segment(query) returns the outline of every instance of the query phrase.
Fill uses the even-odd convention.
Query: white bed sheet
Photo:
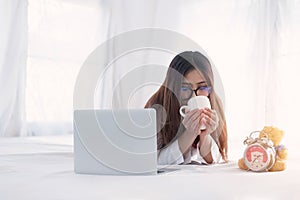
[[[20,199],[24,200],[45,199],[57,199],[62,200],[67,199],[71,199],[75,200],[80,199],[95,199],[99,200],[106,199],[196,199],[293,199],[300,199],[300,161],[298,155],[291,157],[288,161],[288,169],[282,172],[264,173],[255,173],[243,171],[237,168],[236,161],[232,161],[226,164],[221,164],[209,166],[199,166],[195,165],[179,166],[166,166],[166,169],[179,169],[171,172],[160,174],[156,176],[115,176],[83,175],[75,174],[73,170],[73,148],[72,135],[66,135],[62,136],[57,136],[17,138],[6,138],[0,139],[0,199],[5,200]]]

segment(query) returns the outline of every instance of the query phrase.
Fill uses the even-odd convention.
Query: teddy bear
[[[267,171],[282,171],[286,169],[286,161],[288,153],[288,152],[287,148],[283,145],[280,144],[284,135],[284,131],[272,126],[265,126],[261,132],[260,130],[259,138],[263,138],[268,136],[268,138],[272,141],[276,152],[275,161],[274,165]],[[238,164],[239,168],[244,170],[248,170],[248,168],[245,163],[243,158],[241,158],[240,160],[239,158]]]

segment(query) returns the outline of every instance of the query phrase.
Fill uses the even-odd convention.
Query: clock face
[[[268,167],[269,161],[269,157],[267,152],[265,148],[264,149],[261,145],[255,144],[251,145],[245,150],[244,160],[245,158],[245,163],[248,167],[250,169],[254,171],[260,171],[264,170]]]

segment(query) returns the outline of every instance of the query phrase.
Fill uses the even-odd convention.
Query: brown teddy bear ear
[[[281,130],[275,127],[269,126],[265,126],[261,132],[259,136],[260,138],[265,137],[266,137],[265,134],[267,134],[269,138],[274,144],[274,146],[278,146],[280,143],[284,135],[284,131]]]
[[[272,131],[272,127],[268,126],[266,126],[263,128],[264,129],[260,131],[259,138],[266,138],[267,137],[272,140],[270,137],[270,134],[268,134]]]
[[[262,131],[267,133],[272,132],[273,128],[272,126],[264,126],[263,130]]]
[[[260,131],[259,138],[269,138],[269,136],[266,132],[262,131]]]

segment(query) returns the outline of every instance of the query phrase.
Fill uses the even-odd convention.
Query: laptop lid
[[[154,109],[116,109],[111,110],[74,110],[74,167],[76,173],[95,174],[106,174],[115,175],[134,174],[138,175],[153,174],[157,174],[157,152],[156,129],[156,114]]]

